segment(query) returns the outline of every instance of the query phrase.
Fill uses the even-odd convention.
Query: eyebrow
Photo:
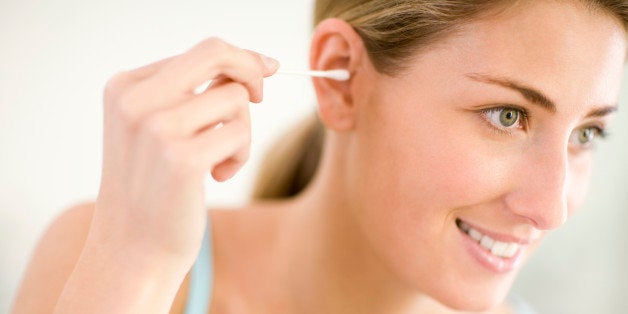
[[[530,87],[517,83],[512,80],[505,78],[492,77],[485,74],[475,73],[467,73],[466,76],[476,81],[497,85],[517,91],[527,100],[532,103],[540,106],[550,113],[556,113],[556,104],[542,93]]]
[[[556,105],[552,100],[541,92],[531,87],[518,83],[513,80],[507,78],[493,77],[485,74],[477,73],[468,73],[464,76],[479,82],[497,85],[517,91],[527,100],[531,103],[539,106],[551,113],[556,113]],[[618,110],[617,105],[610,105],[592,109],[584,118],[597,117],[602,117],[615,112]]]
[[[585,118],[598,117],[602,117],[607,115],[618,111],[618,107],[614,105],[609,105],[611,106],[606,106],[604,107],[591,110],[585,117]]]

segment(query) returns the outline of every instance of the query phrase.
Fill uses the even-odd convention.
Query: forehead
[[[444,68],[453,75],[463,77],[465,73],[483,73],[512,78],[543,90],[550,98],[555,99],[560,109],[560,104],[580,105],[589,107],[596,104],[608,104],[616,102],[618,96],[626,51],[626,35],[622,25],[618,21],[603,13],[590,11],[576,1],[531,1],[514,7],[497,15],[482,19],[466,25],[460,32],[435,47],[434,52],[441,58],[447,58]]]

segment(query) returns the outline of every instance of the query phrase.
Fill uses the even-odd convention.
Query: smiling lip
[[[479,229],[460,219],[456,219],[456,224],[461,233],[464,245],[471,256],[483,266],[489,270],[496,273],[506,273],[515,269],[520,262],[523,250],[523,246],[529,242],[512,236],[487,232],[483,229]]]

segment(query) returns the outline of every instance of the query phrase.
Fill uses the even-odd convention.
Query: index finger
[[[259,102],[262,98],[262,78],[275,72],[278,67],[278,62],[251,51],[238,48],[216,38],[211,38],[198,44],[188,51],[167,63],[153,76],[146,80],[146,85],[154,96],[161,101],[176,102],[193,94],[194,89],[203,83],[216,78],[224,78],[241,83],[247,88],[252,102]]]

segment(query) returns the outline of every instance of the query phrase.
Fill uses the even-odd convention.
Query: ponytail
[[[325,130],[316,111],[298,123],[294,129],[286,133],[273,144],[262,162],[260,169],[254,184],[251,200],[288,198],[296,195],[306,187],[312,178],[318,166],[322,148]]]

